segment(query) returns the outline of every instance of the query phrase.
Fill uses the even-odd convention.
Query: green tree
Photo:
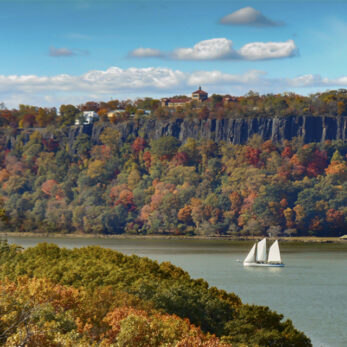
[[[177,151],[180,145],[180,141],[176,138],[172,136],[163,136],[156,140],[151,141],[150,145],[151,147],[151,151],[152,153],[160,158],[164,157],[168,159],[172,158]]]
[[[79,109],[74,106],[70,104],[68,105],[61,105],[60,108],[60,124],[64,126],[69,126],[74,124],[75,122],[75,120],[78,115],[80,111]]]

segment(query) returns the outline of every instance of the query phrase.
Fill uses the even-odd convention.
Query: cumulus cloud
[[[294,57],[297,53],[297,48],[293,40],[288,40],[284,42],[257,42],[249,43],[243,46],[238,52],[244,59],[249,60],[255,60],[276,59],[290,57]]]
[[[80,55],[87,55],[90,53],[86,50],[74,49],[64,48],[66,47],[60,48],[50,47],[49,51],[49,55],[52,57],[66,57]]]
[[[235,25],[240,25],[260,27],[269,27],[280,26],[284,24],[284,22],[274,21],[266,17],[259,11],[251,7],[245,7],[238,10],[220,19],[220,24]]]
[[[211,60],[256,60],[277,59],[296,56],[297,48],[294,41],[290,40],[283,42],[254,42],[246,44],[238,50],[233,49],[233,41],[225,38],[214,38],[212,39],[204,40],[197,43],[191,48],[179,48],[174,50],[173,52],[165,53],[159,50],[148,48],[140,48],[129,53],[131,56],[142,57],[164,57],[169,59],[178,60],[206,61]]]
[[[212,39],[201,41],[196,44],[191,48],[179,48],[175,50],[172,54],[172,59],[185,60],[215,60],[220,59],[235,58],[237,54],[232,47],[232,41],[225,38],[216,38]]]
[[[111,67],[105,70],[93,70],[79,76],[64,74],[53,76],[21,75],[0,76],[0,100],[10,107],[14,107],[21,103],[54,106],[64,103],[78,104],[86,100],[106,100],[112,97],[123,98],[145,96],[162,96],[176,94],[188,94],[200,84],[212,93],[228,93],[241,96],[251,89],[263,93],[273,92],[294,91],[300,88],[324,88],[347,87],[347,76],[343,76],[333,79],[310,74],[300,76],[293,78],[269,78],[265,71],[251,70],[241,74],[232,74],[216,70],[208,71],[196,71],[190,73],[163,67],[135,68],[122,69],[118,67]]]
[[[158,49],[146,48],[139,48],[129,52],[129,56],[132,57],[140,57],[138,58],[147,57],[161,57],[166,55]]]
[[[166,68],[135,68],[123,69],[116,67],[111,67],[106,70],[96,70],[90,71],[80,76],[75,76],[64,74],[53,76],[19,75],[0,76],[0,93],[4,93],[13,91],[26,93],[32,91],[33,93],[38,92],[50,91],[63,92],[92,92],[104,94],[122,91],[146,90],[148,88],[163,90],[179,86],[186,78],[186,74],[178,70],[174,70]]]

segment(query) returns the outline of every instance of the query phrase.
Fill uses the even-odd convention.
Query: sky
[[[347,54],[347,1],[273,1],[245,1],[193,0],[189,1],[143,0],[64,0],[56,1],[20,0],[0,1],[0,103],[4,102],[7,107],[16,107],[20,104],[43,106],[57,106],[68,103],[77,104],[88,101],[107,101],[111,99],[134,99],[138,97],[161,97],[175,95],[189,94],[200,86],[209,93],[244,95],[250,90],[262,93],[296,92],[305,95],[329,89],[347,88],[346,58]]]

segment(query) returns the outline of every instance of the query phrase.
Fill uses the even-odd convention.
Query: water
[[[336,347],[347,347],[347,244],[320,244],[282,243],[280,246],[283,260],[286,266],[282,268],[244,268],[241,262],[253,244],[242,242],[198,240],[128,239],[90,239],[15,237],[10,237],[9,242],[18,244],[24,247],[33,246],[40,242],[51,242],[63,247],[71,248],[92,245],[98,245],[114,249],[130,255],[134,254],[151,258],[160,261],[169,261],[189,272],[192,278],[204,278],[213,286],[238,294],[245,303],[265,305],[291,319],[297,329],[304,331],[312,340],[313,346]]]

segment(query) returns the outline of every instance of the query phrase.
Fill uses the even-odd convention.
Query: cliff
[[[186,119],[164,120],[145,118],[138,120],[131,120],[112,125],[108,123],[97,123],[93,125],[73,126],[58,131],[53,129],[32,129],[18,130],[16,134],[4,133],[3,141],[8,148],[12,148],[20,133],[23,143],[27,141],[31,133],[36,130],[41,132],[45,139],[53,138],[59,141],[64,141],[72,148],[76,137],[82,133],[89,134],[94,145],[100,143],[99,137],[105,127],[111,126],[119,131],[124,142],[130,136],[135,137],[139,136],[149,139],[156,139],[162,136],[171,135],[177,137],[183,144],[188,138],[201,139],[209,139],[218,142],[223,141],[235,144],[244,144],[255,134],[259,135],[265,140],[271,140],[275,142],[280,142],[297,137],[302,139],[305,143],[316,142],[322,142],[326,140],[347,140],[347,117],[289,116],[287,117],[268,117],[233,119],[209,119],[205,120],[193,119]]]
[[[188,138],[201,139],[210,139],[216,142],[223,141],[235,144],[245,144],[254,134],[258,134],[265,140],[271,140],[275,142],[279,142],[297,137],[302,138],[305,143],[316,142],[322,142],[326,140],[347,140],[347,117],[324,117],[304,116],[300,117],[291,116],[287,117],[274,117],[234,119],[210,119],[204,120],[192,119],[162,120],[144,119],[137,121],[136,120],[121,123],[114,125],[120,132],[124,141],[129,135],[140,136],[150,139],[156,139],[162,136],[171,135],[177,137],[183,144]],[[91,135],[93,143],[97,143],[100,135],[106,124],[97,124],[87,129],[82,130]]]

